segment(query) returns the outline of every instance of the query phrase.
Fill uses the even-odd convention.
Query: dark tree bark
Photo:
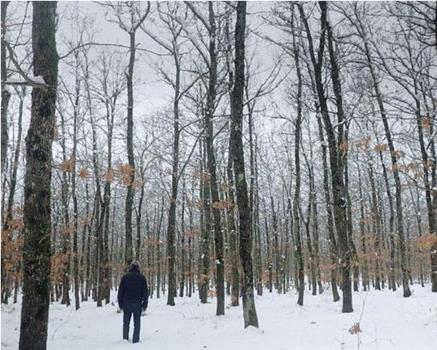
[[[127,144],[128,172],[127,190],[125,204],[125,264],[128,265],[132,262],[133,256],[132,218],[134,197],[135,167],[135,163],[133,141],[133,131],[134,127],[133,112],[134,108],[133,87],[133,79],[136,50],[136,31],[142,24],[148,15],[150,8],[150,3],[148,3],[147,9],[143,15],[135,23],[133,14],[135,10],[133,3],[127,3],[127,5],[131,14],[131,22],[128,27],[121,23],[118,24],[129,34],[129,63],[127,69],[126,79],[127,83],[127,131],[126,138]]]
[[[101,229],[100,230],[102,237],[99,241],[100,246],[99,250],[100,252],[99,275],[98,302],[101,304],[104,298],[107,305],[110,301],[111,275],[111,269],[109,265],[110,260],[109,243],[109,224],[111,201],[111,183],[113,179],[112,158],[113,136],[117,102],[123,88],[118,81],[112,84],[108,79],[108,75],[113,68],[107,60],[103,58],[102,67],[102,72],[101,85],[103,92],[102,100],[104,104],[106,113],[107,141],[107,160],[104,190],[103,191],[103,197],[100,220]],[[139,211],[141,214],[141,207]],[[114,221],[114,214],[112,219]]]
[[[77,152],[78,113],[80,98],[80,81],[78,73],[78,57],[76,53],[76,68],[75,91],[73,111],[73,144],[72,157],[73,165],[71,178],[72,188],[73,212],[73,274],[74,286],[75,308],[77,311],[80,307],[79,290],[80,292],[79,273],[78,241],[78,203],[76,191],[76,174]]]
[[[265,214],[264,220],[265,228],[266,241],[267,259],[268,280],[268,285],[269,293],[272,293],[273,289],[273,276],[272,255],[272,251],[270,238],[269,229],[266,210],[264,210]]]
[[[181,230],[180,234],[181,238],[181,246],[180,275],[179,287],[180,287],[179,293],[179,297],[183,297],[184,293],[185,280],[186,272],[186,249],[185,238],[186,234],[185,229],[185,210],[186,192],[186,188],[185,177],[183,180],[182,198],[181,215]]]
[[[360,221],[359,221],[361,240],[361,249],[363,257],[362,276],[362,282],[363,290],[366,291],[370,288],[369,285],[369,272],[367,256],[367,242],[365,228],[365,219],[364,202],[363,189],[361,171],[358,166],[358,180],[360,204]]]
[[[209,174],[210,189],[212,202],[213,226],[215,249],[216,285],[217,304],[216,315],[224,315],[225,310],[224,305],[224,254],[223,233],[221,228],[220,203],[218,188],[218,181],[216,172],[216,161],[213,142],[214,138],[213,125],[213,118],[215,109],[216,97],[217,73],[217,60],[216,37],[217,33],[215,16],[213,8],[213,2],[208,2],[209,14],[209,55],[210,59],[209,66],[209,74],[207,103],[205,116],[206,138],[205,136],[206,145],[207,163]]]
[[[71,250],[71,240],[69,206],[69,188],[68,173],[71,169],[68,163],[71,161],[67,159],[66,150],[66,138],[67,138],[65,126],[65,120],[64,115],[60,112],[61,122],[61,131],[62,135],[61,141],[63,166],[61,166],[61,198],[62,206],[63,228],[61,231],[62,243],[62,252],[64,260],[62,270],[62,298],[61,303],[70,306],[70,297],[69,292],[70,292]]]
[[[255,240],[256,247],[255,248],[255,264],[257,272],[256,277],[257,275],[256,285],[257,295],[261,296],[263,293],[263,280],[262,245],[261,238],[260,215],[260,201],[258,179],[258,172],[257,149],[257,138],[255,138],[255,150],[254,154],[255,172],[255,187],[256,191],[255,198],[255,213],[254,227],[256,239]]]
[[[278,235],[278,231],[277,218],[274,203],[273,196],[271,196],[271,202],[272,218],[273,240],[275,263],[274,262],[275,272],[275,287],[278,293],[282,293],[281,283],[280,281],[281,267],[279,241]],[[253,212],[251,209],[251,213],[253,214]]]
[[[231,276],[231,306],[238,306],[239,304],[240,283],[239,268],[239,260],[237,246],[237,230],[235,220],[235,202],[233,173],[231,153],[232,147],[232,137],[229,140],[229,155],[227,167],[228,193],[228,197],[230,208],[228,208],[228,223],[230,254]]]
[[[178,51],[174,51],[175,75],[173,110],[173,131],[174,135],[173,146],[172,181],[172,186],[168,218],[167,239],[168,279],[169,277],[167,305],[175,306],[174,298],[177,296],[176,275],[175,269],[176,259],[176,249],[175,245],[176,233],[176,211],[178,190],[179,172],[179,141],[180,137],[179,116],[180,86],[180,77],[181,71]]]
[[[202,303],[206,303],[208,298],[210,262],[210,210],[210,194],[208,177],[204,171],[206,160],[204,141],[202,141],[199,149],[200,153],[200,200],[202,208],[201,209],[200,221],[201,233],[201,240],[199,244],[200,264],[201,268],[199,270],[199,296]]]
[[[310,190],[311,196],[310,196],[312,216],[312,229],[314,245],[314,262],[316,273],[317,282],[319,293],[320,294],[323,292],[323,288],[321,280],[320,262],[319,239],[318,209],[317,200],[317,194],[315,186],[314,169],[313,151],[312,147],[313,143],[310,137],[310,161],[309,172]]]
[[[226,169],[226,175],[228,187],[228,201],[229,205],[227,209],[227,227],[229,239],[229,263],[231,267],[231,306],[239,306],[240,286],[239,259],[238,250],[237,229],[235,219],[236,210],[235,209],[235,198],[233,166],[232,151],[232,144],[233,140],[231,136],[229,139],[227,164]],[[225,32],[227,43],[226,61],[229,78],[229,86],[232,87],[234,82],[234,74],[232,66],[232,42],[230,32],[230,17],[226,18]],[[232,101],[232,91],[230,88],[229,95],[230,101]]]
[[[343,145],[344,143],[345,145],[342,156],[344,160],[344,184],[346,191],[346,196],[347,206],[346,210],[347,214],[347,225],[348,243],[351,255],[351,262],[353,270],[353,286],[355,292],[359,291],[359,263],[356,248],[353,239],[353,225],[352,208],[352,204],[351,197],[349,191],[349,152],[348,148],[349,138],[349,130],[350,122],[346,122]]]
[[[56,2],[34,2],[33,7],[32,42],[33,52],[33,70],[35,76],[42,76],[48,87],[34,88],[32,92],[32,107],[31,118],[26,141],[26,161],[24,200],[24,234],[23,257],[23,295],[21,316],[19,350],[42,350],[46,349],[50,292],[51,222],[51,183],[52,161],[52,145],[55,128],[55,108],[57,88],[58,60],[55,35],[56,29]]]
[[[243,282],[242,287],[243,307],[244,323],[245,327],[251,326],[258,327],[258,320],[255,306],[253,281],[252,248],[251,216],[248,197],[247,185],[244,168],[244,151],[242,139],[243,115],[243,104],[245,73],[245,38],[246,16],[246,1],[237,2],[237,16],[235,34],[235,82],[232,96],[231,111],[231,136],[233,139],[233,148],[232,152],[235,176],[235,180],[240,226],[240,255],[243,271]]]
[[[299,10],[304,24],[308,42],[311,61],[314,68],[315,83],[318,98],[319,106],[326,131],[329,149],[329,154],[331,178],[333,197],[333,211],[335,224],[337,231],[342,273],[343,312],[352,312],[352,293],[350,273],[351,265],[351,253],[349,245],[347,221],[346,200],[347,195],[344,180],[344,163],[342,147],[344,146],[344,115],[339,70],[333,45],[333,37],[332,30],[327,19],[327,4],[324,2],[319,2],[321,13],[321,32],[318,51],[316,59],[311,32],[302,6],[299,4]],[[335,131],[329,114],[325,89],[322,78],[322,64],[326,32],[328,37],[328,48],[331,66],[331,76],[337,109],[338,128],[336,137]]]
[[[3,173],[7,154],[8,142],[8,129],[7,116],[9,101],[11,96],[10,92],[6,88],[5,82],[7,78],[6,59],[6,49],[4,41],[4,38],[6,34],[6,23],[5,23],[9,1],[2,1],[1,4],[1,88],[2,92],[1,111],[1,170]]]
[[[374,231],[374,237],[375,241],[374,245],[376,257],[375,262],[375,289],[381,290],[381,276],[380,267],[381,251],[380,247],[381,233],[381,219],[379,214],[379,210],[378,206],[379,202],[377,196],[373,169],[372,165],[372,161],[373,160],[369,159],[368,171],[371,188],[371,195],[372,219]]]
[[[336,226],[341,257],[343,303],[342,312],[347,313],[353,311],[352,304],[352,295],[350,269],[351,269],[351,250],[348,237],[347,216],[346,204],[347,191],[344,181],[344,155],[342,149],[344,140],[344,126],[345,116],[343,108],[343,98],[341,88],[340,73],[334,48],[332,28],[327,18],[327,3],[323,2],[319,2],[322,14],[321,20],[322,26],[322,33],[326,30],[329,55],[331,66],[330,70],[337,110],[338,127],[337,136],[336,138],[334,130],[327,108],[322,85],[319,87],[321,99],[322,115],[327,133],[329,148],[331,171],[331,176],[334,207],[334,218]],[[322,46],[320,46],[319,55],[323,52]]]
[[[302,76],[300,68],[300,62],[299,51],[296,40],[294,21],[294,13],[292,13],[291,21],[293,38],[293,49],[298,81],[297,102],[297,112],[294,131],[295,145],[294,151],[295,169],[295,187],[293,207],[294,233],[296,249],[295,254],[298,273],[297,290],[298,288],[298,305],[303,305],[304,293],[304,281],[305,277],[304,272],[304,266],[302,245],[301,238],[301,232],[299,212],[300,204],[300,187],[301,183],[300,168],[300,143],[301,133],[302,111]]]
[[[394,216],[393,199],[388,178],[386,166],[383,157],[382,151],[379,151],[379,157],[382,165],[384,181],[388,199],[389,205],[389,234],[390,248],[389,279],[389,288],[396,292],[395,269],[395,252],[396,248],[394,236]]]
[[[144,171],[142,168],[141,173],[141,188],[138,203],[137,213],[136,220],[136,226],[137,232],[136,239],[135,260],[139,261],[141,257],[141,239],[142,217],[142,212],[144,199],[144,195],[145,191],[144,186],[145,181],[144,176]]]
[[[81,270],[80,279],[80,283],[82,287],[82,294],[81,296],[82,302],[88,300],[89,270],[89,238],[91,225],[90,224],[91,220],[90,215],[90,208],[89,201],[90,199],[88,187],[88,182],[89,181],[85,180],[85,221],[83,225],[82,233],[81,250],[80,264]]]
[[[322,31],[319,44],[319,49],[316,59],[312,36],[306,16],[302,5],[298,5],[300,16],[304,26],[307,37],[310,57],[314,71],[314,88],[318,101],[316,104],[316,111],[320,111],[321,117],[317,116],[319,135],[322,146],[323,174],[323,178],[327,216],[327,227],[330,246],[331,272],[331,283],[333,294],[333,298],[334,302],[339,301],[340,299],[337,288],[337,280],[336,276],[338,248],[334,230],[334,216],[329,183],[328,150],[331,147],[325,141],[323,130],[322,120],[329,118],[326,98],[324,94],[324,88],[322,78],[322,63],[325,40],[325,29],[322,21]],[[335,140],[333,145],[335,148]],[[332,157],[335,155],[335,151]]]
[[[135,164],[133,144],[133,129],[134,125],[133,118],[133,76],[136,50],[135,31],[129,32],[130,44],[130,55],[129,59],[128,72],[126,76],[127,80],[128,106],[127,104],[127,153],[129,169],[128,168],[129,174],[127,185],[127,191],[125,203],[125,264],[127,265],[131,263],[133,258],[132,232],[132,217],[134,194],[134,189],[133,187],[135,179]]]

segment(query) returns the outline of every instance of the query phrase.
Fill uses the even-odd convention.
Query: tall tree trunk
[[[274,203],[273,196],[271,196],[271,203],[272,217],[273,239],[274,250],[275,264],[274,263],[275,269],[275,287],[278,293],[282,293],[280,280],[281,268],[280,255],[281,257],[279,246],[278,230],[277,219]],[[253,211],[250,212],[253,214]]]
[[[330,122],[326,98],[324,92],[324,87],[322,79],[322,66],[323,54],[325,43],[325,25],[322,18],[322,27],[319,45],[319,50],[317,54],[317,61],[316,59],[311,32],[302,5],[298,4],[300,17],[304,25],[307,36],[310,56],[314,70],[314,87],[318,100],[316,107],[317,111],[320,111],[321,117],[317,117],[319,129],[319,135],[322,145],[323,173],[323,177],[327,214],[328,235],[330,243],[331,273],[331,281],[334,303],[340,299],[338,293],[336,276],[338,248],[334,232],[334,212],[331,199],[329,184],[328,163],[327,150],[329,147],[330,164],[336,168],[336,152],[335,137],[332,130],[327,129],[328,139],[328,144],[325,143],[321,118],[329,126]],[[330,169],[331,174],[338,170]]]
[[[91,217],[90,219],[89,200],[90,200],[88,186],[88,182],[85,178],[85,220],[83,224],[81,247],[81,253],[80,264],[81,270],[80,279],[80,283],[82,287],[82,302],[88,300],[88,291],[87,289],[89,281],[88,278],[89,266],[89,262],[87,258],[89,255],[89,243],[86,238],[90,236],[90,230],[89,232]],[[84,268],[86,265],[86,269]]]
[[[393,199],[388,178],[387,172],[385,164],[383,157],[382,151],[379,151],[379,157],[382,165],[384,181],[386,189],[389,206],[389,210],[390,214],[389,219],[389,231],[390,251],[390,255],[389,280],[389,288],[396,292],[395,269],[395,254],[396,246],[395,248],[394,229],[394,218]]]
[[[351,197],[349,191],[349,152],[347,147],[349,140],[349,130],[350,122],[345,122],[346,130],[344,134],[344,139],[343,144],[347,145],[344,148],[343,154],[344,164],[344,184],[346,191],[347,211],[347,223],[348,243],[351,255],[351,261],[353,269],[353,285],[354,291],[359,292],[359,264],[358,257],[355,245],[353,239],[353,225],[352,208],[352,204]]]
[[[185,177],[183,180],[182,198],[181,215],[181,250],[180,273],[180,277],[179,286],[180,288],[179,293],[179,297],[183,297],[184,293],[185,280],[186,272],[185,274],[186,266],[186,253],[185,238],[186,234],[185,229],[185,208],[186,192]]]
[[[327,134],[329,148],[331,177],[334,207],[334,217],[341,257],[342,288],[343,296],[343,301],[342,312],[347,313],[353,311],[352,304],[352,295],[350,269],[351,269],[351,249],[349,243],[347,221],[347,212],[346,208],[347,202],[347,191],[344,181],[344,135],[344,125],[345,117],[343,106],[339,67],[334,49],[332,29],[327,17],[327,3],[323,2],[319,2],[321,10],[322,36],[323,39],[326,30],[329,55],[331,66],[331,76],[336,103],[338,128],[337,138],[328,111],[326,98],[324,94],[321,76],[321,58],[316,70],[318,86],[319,96],[323,118]],[[318,55],[323,55],[322,38]]]
[[[296,66],[298,82],[297,101],[297,115],[296,117],[294,134],[295,140],[294,154],[295,166],[295,187],[293,208],[294,232],[296,250],[295,253],[298,275],[298,281],[296,281],[298,290],[298,305],[303,305],[304,293],[304,285],[305,281],[303,252],[301,238],[301,232],[299,212],[300,204],[300,187],[301,183],[300,170],[300,146],[302,114],[302,76],[300,68],[300,61],[298,45],[297,46],[294,22],[294,12],[291,17],[293,40],[293,44],[294,58]]]
[[[206,159],[204,142],[202,140],[200,150],[200,199],[202,207],[200,217],[201,235],[201,239],[199,252],[200,256],[200,265],[201,265],[199,277],[199,296],[202,303],[206,303],[208,298],[209,285],[210,257],[210,214],[210,194],[208,176],[206,175],[205,168]]]
[[[310,196],[312,215],[312,229],[314,245],[314,262],[316,273],[317,282],[319,293],[320,295],[323,291],[323,288],[321,280],[320,262],[319,241],[319,236],[318,213],[317,198],[317,194],[315,186],[314,173],[314,166],[313,157],[312,142],[310,138],[310,175],[310,186],[311,198]]]
[[[218,181],[216,171],[216,162],[214,150],[214,144],[213,119],[215,107],[216,99],[217,71],[217,65],[216,38],[217,33],[213,3],[209,1],[209,24],[210,28],[209,53],[210,58],[207,103],[207,109],[205,115],[206,138],[205,136],[206,145],[207,163],[209,174],[209,179],[212,203],[213,226],[215,249],[215,262],[217,278],[216,283],[217,306],[216,315],[224,315],[225,310],[224,299],[225,292],[224,287],[224,254],[223,233],[221,227],[220,203],[218,187]]]
[[[112,147],[113,133],[115,114],[115,110],[117,99],[117,95],[113,95],[110,99],[105,100],[107,130],[107,147],[108,151],[107,162],[107,170],[105,178],[105,184],[104,188],[101,218],[101,228],[102,239],[99,241],[101,246],[101,252],[99,268],[99,280],[101,281],[99,289],[99,300],[103,301],[104,298],[107,305],[110,301],[111,275],[111,270],[109,264],[109,247],[108,243],[109,239],[109,223],[111,199],[111,183],[113,175],[112,164]],[[106,79],[104,82],[104,91],[107,96],[108,94],[108,87]]]
[[[232,144],[233,140],[230,136],[228,147],[228,155],[226,171],[226,175],[228,187],[228,198],[227,219],[229,242],[229,262],[231,270],[231,306],[239,306],[240,285],[239,262],[237,233],[237,229],[235,221],[236,208],[235,204],[236,200],[235,198],[233,166],[232,151]],[[232,66],[232,42],[230,32],[230,17],[226,17],[225,33],[227,42],[226,61],[229,78],[229,85],[232,86],[234,82],[234,74]],[[232,102],[232,90],[229,88],[229,98]]]
[[[133,118],[133,106],[134,102],[133,97],[133,78],[135,58],[136,49],[135,36],[135,31],[129,32],[130,44],[130,53],[127,77],[127,91],[128,95],[127,116],[127,149],[128,163],[129,167],[128,172],[127,191],[125,203],[125,264],[128,265],[132,262],[133,256],[132,227],[132,215],[134,195],[135,167],[133,144],[133,129],[134,125]]]
[[[66,150],[66,137],[65,120],[62,113],[60,114],[61,120],[61,125],[62,139],[61,143],[62,149],[62,153],[63,167],[61,167],[61,197],[63,217],[62,243],[62,252],[64,260],[62,270],[62,298],[61,303],[70,306],[70,298],[69,294],[70,290],[71,254],[71,225],[69,211],[69,188],[67,172],[70,172],[70,159],[67,159]]]
[[[73,110],[73,144],[72,157],[73,165],[71,177],[72,187],[73,213],[73,275],[74,285],[75,307],[76,311],[80,308],[79,291],[80,291],[79,274],[78,240],[78,204],[76,192],[76,175],[77,153],[77,140],[78,124],[77,126],[78,111],[80,99],[80,83],[78,71],[79,67],[78,57],[75,53],[76,65],[75,92],[75,96]]]
[[[51,247],[50,238],[51,220],[51,184],[52,162],[52,145],[55,127],[55,108],[57,88],[58,60],[55,35],[56,29],[56,2],[34,2],[33,7],[32,42],[33,52],[33,66],[34,76],[42,76],[48,87],[33,88],[32,95],[32,113],[26,141],[26,162],[24,200],[24,234],[23,257],[23,294],[21,316],[19,350],[45,350],[46,348],[50,294],[50,269]]]
[[[269,292],[272,293],[273,289],[273,276],[272,272],[273,268],[272,263],[272,251],[269,232],[269,228],[267,220],[267,215],[266,210],[264,210],[265,214],[264,220],[265,224],[266,243],[267,255],[267,260],[268,280],[268,284]]]
[[[254,154],[255,172],[255,187],[256,191],[255,198],[255,215],[254,226],[256,238],[255,241],[256,246],[255,249],[255,264],[257,272],[257,278],[256,285],[257,295],[261,296],[263,293],[263,282],[262,245],[261,238],[260,215],[260,201],[258,179],[258,167],[256,147],[257,143],[257,139],[255,137],[255,150]]]
[[[367,253],[367,242],[365,228],[365,217],[364,206],[363,187],[362,182],[361,171],[358,167],[358,178],[360,205],[360,221],[359,221],[361,240],[361,245],[363,265],[362,270],[362,282],[363,290],[366,291],[369,287],[369,273]]]
[[[179,118],[180,85],[180,75],[181,71],[178,53],[174,55],[175,71],[175,77],[173,109],[173,131],[174,135],[173,146],[172,181],[172,185],[169,212],[168,217],[167,240],[167,253],[169,286],[167,300],[167,305],[175,306],[174,298],[177,296],[176,275],[175,269],[176,259],[176,249],[175,245],[176,233],[176,211],[178,190],[179,172],[179,141],[180,137]]]
[[[229,238],[230,254],[231,276],[231,306],[239,306],[239,296],[240,288],[239,279],[240,281],[239,272],[239,260],[237,246],[237,235],[235,219],[235,203],[234,186],[232,166],[232,156],[231,152],[232,148],[232,138],[229,139],[229,155],[227,167],[228,193],[229,204],[228,213],[228,224]]]
[[[379,203],[377,196],[375,184],[374,175],[372,164],[372,159],[369,159],[368,171],[371,188],[371,195],[372,199],[371,203],[372,211],[372,220],[374,231],[374,236],[375,241],[374,245],[375,251],[375,289],[381,290],[381,274],[380,270],[381,254],[380,244],[381,236],[381,222],[378,205]]]
[[[243,271],[243,282],[242,289],[243,305],[244,327],[252,326],[258,327],[258,319],[255,306],[253,281],[252,252],[251,216],[248,197],[247,185],[244,168],[244,151],[242,139],[243,115],[243,100],[245,76],[245,38],[246,16],[246,1],[237,2],[237,16],[235,34],[235,82],[232,96],[231,111],[231,136],[233,139],[233,148],[232,152],[234,168],[237,200],[240,224],[240,255]]]
[[[1,170],[3,174],[7,154],[8,140],[8,131],[7,114],[9,102],[11,95],[6,87],[5,82],[7,77],[6,54],[6,49],[4,41],[6,34],[6,23],[5,23],[7,12],[7,8],[10,1],[2,1],[1,4],[1,88],[2,92],[1,111]]]
[[[136,239],[135,259],[138,261],[141,259],[141,239],[142,217],[142,211],[144,196],[144,175],[142,175],[141,178],[141,189],[138,203],[138,207],[136,219],[137,232]]]

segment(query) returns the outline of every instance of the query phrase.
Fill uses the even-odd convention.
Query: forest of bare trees
[[[411,296],[411,284],[432,285],[432,292],[437,292],[437,191],[435,127],[437,104],[437,7],[435,2],[156,2],[109,2],[95,3],[15,2],[1,1],[1,187],[2,191],[1,302],[14,304],[23,293],[20,349],[45,349],[49,303],[61,303],[79,310],[83,302],[93,299],[98,307],[111,302],[111,294],[131,260],[139,260],[149,284],[151,298],[165,298],[171,307],[183,296],[216,302],[216,315],[226,314],[225,295],[232,296],[232,306],[239,306],[241,295],[245,327],[262,324],[262,314],[256,313],[255,294],[298,292],[297,304],[304,305],[310,294],[327,293],[345,314],[354,311],[353,291],[375,289],[401,289],[404,297]],[[94,19],[88,11],[99,13]]]

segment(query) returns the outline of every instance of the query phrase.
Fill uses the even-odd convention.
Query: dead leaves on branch
[[[222,210],[228,210],[236,208],[236,204],[234,202],[227,200],[218,200],[220,201],[213,202],[211,205],[212,208]],[[192,208],[200,209],[204,209],[207,205],[204,201],[200,200],[189,200],[188,198],[187,203],[187,207]]]
[[[437,234],[428,233],[428,234],[423,235],[420,237],[416,238],[415,244],[419,252],[427,252],[432,249],[431,248],[437,244]]]
[[[71,157],[70,158],[64,161],[59,165],[59,169],[63,172],[71,173],[74,171],[76,162],[75,158]]]
[[[212,208],[221,210],[228,209],[232,209],[236,206],[235,205],[233,202],[225,200],[220,200],[212,203]]]
[[[119,164],[117,170],[118,170],[118,174],[124,186],[129,187],[133,184],[134,180],[134,168],[128,164]]]
[[[382,144],[376,144],[374,147],[375,152],[382,153],[387,151],[388,149],[388,144],[384,144],[386,143]]]
[[[100,179],[105,182],[112,183],[117,182],[122,184],[123,186],[128,187],[132,186],[135,189],[140,189],[145,183],[138,174],[135,174],[134,168],[128,164],[118,164],[115,168],[111,168],[99,174]],[[75,158],[71,158],[63,162],[56,167],[62,172],[72,173],[75,168]],[[84,180],[88,179],[92,177],[91,171],[85,167],[81,167],[77,174],[80,179]]]
[[[89,171],[85,168],[81,168],[79,171],[79,177],[83,180],[84,180],[90,177],[90,175]]]
[[[361,323],[357,322],[348,330],[350,334],[355,335],[362,332],[361,327],[360,329],[360,324]]]
[[[428,130],[432,128],[433,124],[432,118],[428,115],[426,115],[421,118],[421,122],[422,128]]]

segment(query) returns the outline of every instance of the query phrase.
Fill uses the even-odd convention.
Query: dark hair
[[[138,261],[135,261],[131,262],[129,269],[130,271],[135,270],[137,270],[138,272],[139,268],[139,263]]]

